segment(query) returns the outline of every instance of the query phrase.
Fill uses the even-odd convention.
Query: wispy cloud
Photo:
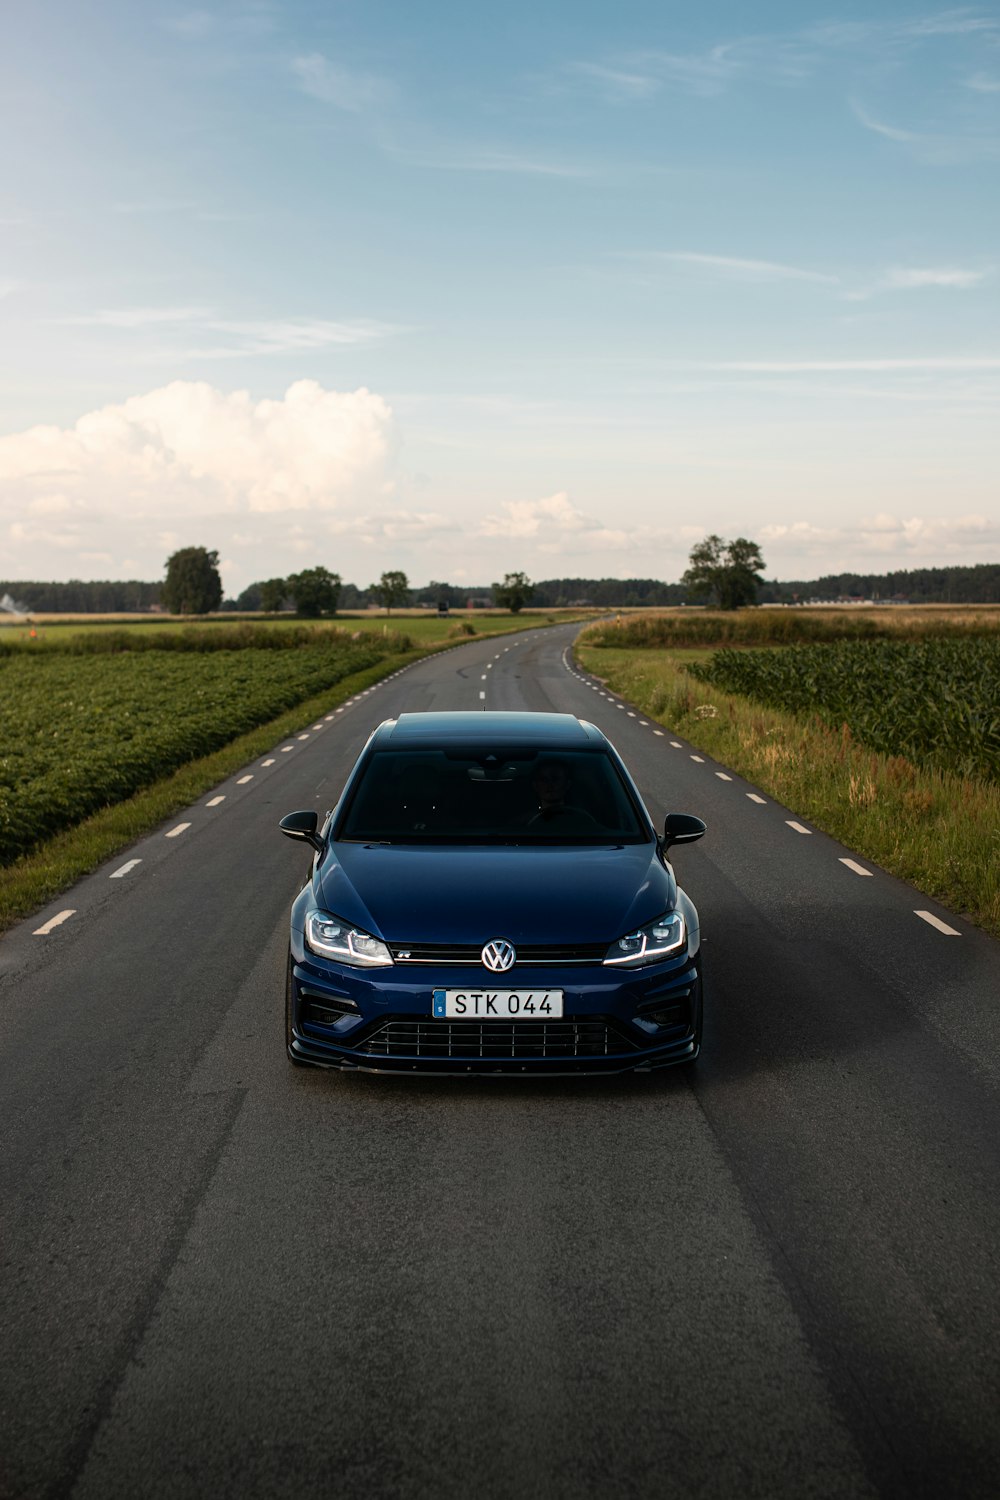
[[[374,107],[384,104],[392,92],[388,81],[375,75],[352,70],[331,61],[320,53],[315,52],[292,59],[291,70],[303,92],[348,113],[363,113]]]
[[[402,330],[393,325],[374,321],[340,322],[316,319],[260,320],[219,320],[207,322],[206,329],[237,341],[227,346],[210,346],[187,352],[189,357],[213,359],[277,354],[294,351],[315,351],[332,347],[357,345],[385,338]]]
[[[989,135],[949,135],[938,133],[922,133],[892,125],[874,117],[857,100],[851,99],[850,106],[859,123],[867,129],[891,141],[909,146],[920,159],[935,164],[951,164],[955,162],[1000,159],[1000,137]]]
[[[687,251],[624,252],[619,258],[654,266],[690,266],[727,279],[750,282],[801,281],[835,285],[840,283],[838,276],[787,264],[763,260]]]
[[[420,167],[452,172],[491,173],[574,179],[583,179],[594,175],[600,168],[585,162],[483,145],[464,145],[432,144],[424,148],[404,147],[394,143],[386,143],[385,148],[395,159]]]
[[[846,292],[845,299],[851,301],[864,301],[883,293],[929,289],[968,290],[978,286],[990,275],[989,271],[955,267],[897,268],[889,270],[870,285]]]
[[[732,373],[771,374],[834,373],[952,372],[1000,370],[1000,356],[931,356],[927,357],[790,360],[743,360],[669,363],[671,368]]]
[[[980,72],[965,80],[965,87],[980,93],[995,93],[1000,92],[1000,76],[991,75]]]
[[[183,351],[184,358],[225,359],[300,351],[305,352],[372,342],[403,331],[400,326],[374,320],[341,321],[313,318],[261,319],[235,319],[221,316],[209,307],[126,307],[64,317],[58,320],[62,324],[83,327],[98,327],[136,332],[155,327],[175,326],[188,332],[215,337],[220,340]]]
[[[157,325],[175,323],[191,323],[204,320],[212,315],[209,309],[198,307],[126,307],[114,309],[102,309],[88,314],[72,315],[56,320],[62,324],[73,326],[89,326],[125,329],[138,329]]]

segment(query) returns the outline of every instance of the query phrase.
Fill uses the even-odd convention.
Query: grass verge
[[[629,701],[852,849],[1000,938],[1000,786],[987,781],[966,779],[941,771],[920,769],[904,758],[876,753],[854,740],[845,728],[831,729],[814,716],[772,710],[698,681],[685,671],[685,659],[703,656],[703,652],[605,649],[576,645],[578,662]]]

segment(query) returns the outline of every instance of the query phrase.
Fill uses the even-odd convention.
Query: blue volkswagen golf
[[[676,881],[668,857],[669,846],[701,838],[706,825],[691,815],[671,814],[659,835],[619,755],[597,727],[568,715],[544,713],[405,713],[375,729],[322,828],[315,811],[292,812],[280,821],[283,833],[314,848],[311,877],[293,904],[286,988],[286,1046],[292,1062],[344,1069],[402,1073],[539,1075],[643,1071],[695,1059],[703,1031],[700,938],[696,908]]]

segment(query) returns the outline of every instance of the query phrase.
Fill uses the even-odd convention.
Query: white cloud
[[[382,491],[394,451],[393,415],[382,397],[363,389],[347,393],[328,391],[312,381],[297,381],[281,399],[253,401],[246,391],[222,392],[205,383],[179,382],[86,414],[71,428],[39,427],[0,438],[0,479],[4,484],[4,505],[17,515],[22,505],[60,492],[88,510],[164,516],[330,509]]]
[[[303,92],[346,112],[359,113],[384,103],[390,92],[387,82],[373,75],[353,71],[330,61],[322,53],[315,52],[292,59],[291,68]]]
[[[969,288],[976,285],[984,279],[984,272],[958,268],[897,268],[888,271],[885,283],[890,289],[910,289],[930,286],[945,287]]]
[[[838,285],[839,277],[813,270],[770,261],[688,251],[651,251],[647,252],[627,252],[620,258],[656,264],[691,266],[732,279],[751,282],[795,280]]]
[[[62,324],[73,326],[93,326],[123,329],[137,329],[165,323],[189,323],[203,320],[210,315],[206,308],[185,306],[181,307],[126,307],[114,309],[102,309],[89,314],[72,315],[58,320]]]
[[[809,559],[815,564],[815,576],[831,570],[838,572],[854,568],[870,571],[890,570],[922,563],[930,565],[943,558],[960,557],[965,561],[978,552],[994,556],[1000,543],[1000,520],[977,513],[955,516],[926,516],[904,517],[881,511],[842,528],[818,526],[807,520],[772,524],[759,529],[760,542],[767,554],[770,572],[775,576],[788,576],[788,559],[796,572],[806,573]]]

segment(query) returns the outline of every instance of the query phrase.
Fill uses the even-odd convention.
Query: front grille
[[[466,944],[390,943],[389,948],[395,963],[455,965],[482,967],[482,944]],[[590,964],[602,963],[608,951],[608,943],[563,945],[555,944],[533,945],[515,945],[517,952],[517,965]]]
[[[440,1020],[389,1020],[357,1045],[356,1051],[372,1057],[395,1057],[447,1059],[546,1059],[600,1057],[636,1050],[636,1043],[605,1019],[527,1022],[452,1022]]]

